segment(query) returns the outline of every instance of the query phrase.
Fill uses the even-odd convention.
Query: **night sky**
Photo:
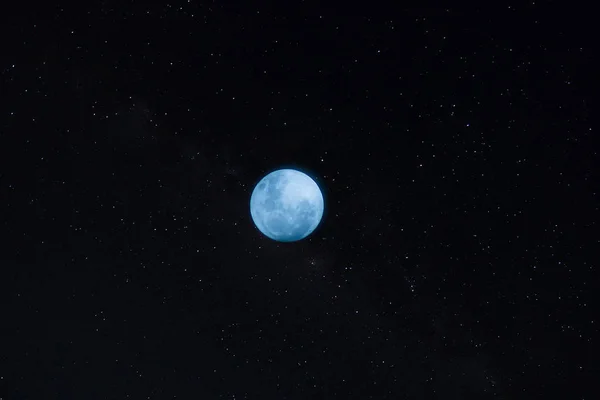
[[[599,248],[598,140],[589,112],[598,70],[592,66],[593,13],[540,1],[465,9],[398,6],[395,2],[339,6],[293,1],[267,6],[259,2],[174,1],[160,5],[111,0],[36,7],[22,1],[1,13],[0,96],[0,398],[7,400],[42,399],[255,399],[259,400],[350,399],[591,399],[589,381],[600,374],[592,355],[598,351],[599,322],[591,304],[598,285],[592,253]],[[289,166],[309,173],[319,184],[325,197],[325,216],[314,233],[299,243],[278,243],[262,235],[253,224],[248,206],[253,187],[267,172]]]

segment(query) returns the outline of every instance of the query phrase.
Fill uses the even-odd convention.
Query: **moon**
[[[293,242],[301,240],[310,235],[318,227],[324,212],[324,200],[321,190],[315,181],[305,173],[292,169],[280,169],[270,173],[262,178],[253,190],[250,201],[250,210],[253,221],[260,232],[271,239],[280,242]]]

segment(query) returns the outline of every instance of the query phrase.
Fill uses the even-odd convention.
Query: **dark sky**
[[[593,23],[590,11],[566,9],[556,2],[515,2],[521,5],[463,9],[362,5],[324,6],[316,2],[282,2],[277,6],[177,0],[160,5],[108,0],[67,6],[20,3],[0,16],[0,227],[0,399],[261,399],[480,399],[591,398],[589,381],[600,373],[591,355],[598,350],[599,322],[591,307],[598,286],[592,249],[599,247],[598,140],[589,114],[598,70],[592,64]],[[266,173],[288,165],[307,171],[322,185],[327,209],[319,228],[304,241],[284,244],[268,240],[255,227],[248,212],[251,190]]]

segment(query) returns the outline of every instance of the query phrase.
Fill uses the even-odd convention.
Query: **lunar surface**
[[[304,239],[314,231],[321,221],[324,211],[324,199],[321,191],[316,182],[303,172],[291,169],[281,169],[270,173],[260,180],[254,189],[250,201],[250,209],[252,218],[256,226],[263,234],[272,239],[281,242],[292,242]]]

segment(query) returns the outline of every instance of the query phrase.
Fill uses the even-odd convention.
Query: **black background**
[[[561,397],[587,400],[599,327],[592,308],[594,249],[598,247],[598,143],[590,115],[593,82],[591,13],[545,2],[462,9],[362,4],[356,7],[291,1],[273,5],[177,1],[161,5],[107,1],[36,8],[24,3],[2,15],[0,67],[0,203],[2,207],[0,397],[7,399],[523,399]],[[315,233],[302,242],[281,245],[262,236],[250,220],[248,204],[253,185],[268,172],[287,165],[300,169],[317,179],[326,197],[326,215]]]

